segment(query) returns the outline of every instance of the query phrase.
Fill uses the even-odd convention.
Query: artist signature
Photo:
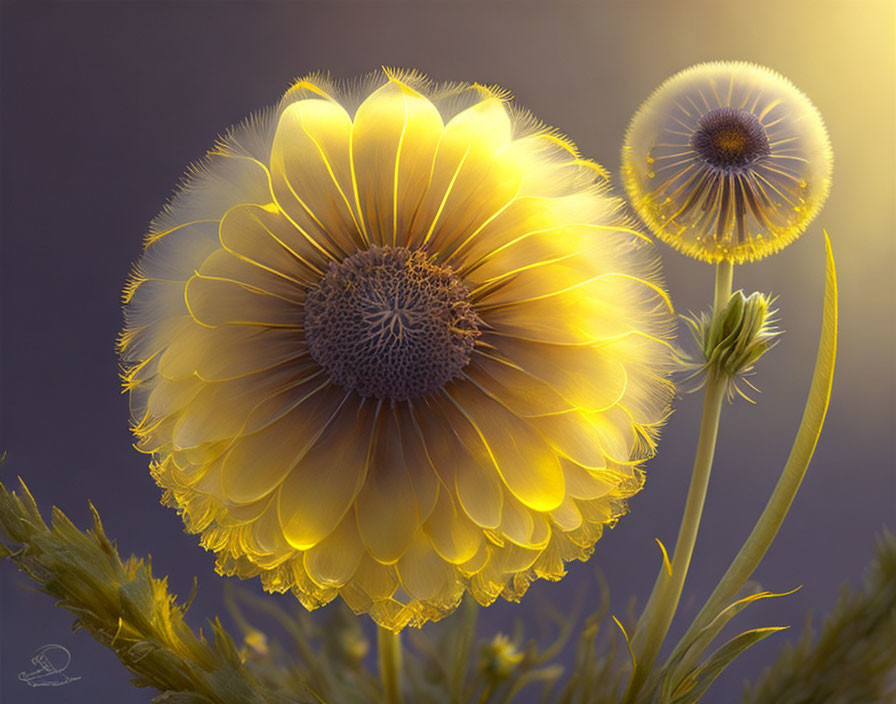
[[[31,658],[31,663],[37,667],[34,671],[28,672],[23,671],[18,674],[18,679],[32,687],[49,686],[61,686],[80,679],[80,677],[71,677],[63,673],[71,662],[71,655],[68,649],[61,645],[55,644],[47,644],[38,649]]]

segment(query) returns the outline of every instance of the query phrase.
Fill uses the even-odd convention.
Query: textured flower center
[[[736,170],[752,163],[757,159],[770,153],[769,142],[762,124],[756,116],[748,111],[726,107],[710,111],[698,121],[697,128],[691,139],[691,146],[709,164],[724,169]]]
[[[362,396],[399,401],[409,400],[439,389],[462,370],[470,359],[480,320],[469,303],[469,292],[450,268],[433,265],[422,251],[412,252],[405,248],[373,246],[366,250],[356,252],[339,263],[331,263],[328,271],[307,294],[305,304],[305,334],[311,355],[326,371],[335,384],[355,391]]]

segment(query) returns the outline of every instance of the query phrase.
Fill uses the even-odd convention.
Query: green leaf
[[[631,644],[629,637],[625,629],[619,620],[614,616],[612,616],[612,620],[615,622],[619,629],[621,631],[628,649],[632,664],[633,670],[637,665],[635,655],[633,650]]]
[[[671,694],[671,704],[695,704],[704,695],[711,685],[732,661],[753,645],[776,632],[786,629],[788,627],[767,627],[750,630],[742,633],[727,642],[712,654],[708,660],[690,672],[675,689]]]
[[[694,638],[688,642],[684,643],[680,654],[670,659],[665,668],[665,681],[663,692],[665,697],[682,682],[693,665],[688,663],[696,662],[702,655],[719,632],[738,614],[750,605],[760,600],[790,596],[802,587],[798,587],[787,592],[781,593],[775,593],[768,591],[761,591],[744,597],[735,601],[720,612],[706,627],[696,634]]]
[[[672,575],[672,566],[668,554],[667,550],[664,545],[657,537],[655,539],[662,553],[663,563],[666,569],[667,574],[670,576]]]

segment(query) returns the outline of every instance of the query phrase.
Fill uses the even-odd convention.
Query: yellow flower
[[[725,260],[741,263],[771,255],[797,238],[818,213],[828,194],[833,159],[827,133],[817,108],[788,79],[766,68],[742,62],[716,62],[696,65],[667,79],[643,104],[633,118],[627,132],[622,155],[624,185],[637,212],[659,238],[687,255],[712,263]]]
[[[454,609],[467,588],[480,603],[519,598],[534,578],[560,579],[566,560],[587,558],[604,529],[626,511],[624,500],[642,487],[641,462],[651,455],[670,400],[671,314],[651,245],[627,224],[599,166],[580,157],[573,144],[509,103],[507,93],[473,84],[433,85],[416,73],[385,70],[347,87],[316,74],[296,81],[276,108],[259,114],[227,133],[154,222],[126,294],[126,324],[120,343],[138,448],[152,454],[151,473],[203,546],[216,552],[219,573],[260,577],[267,590],[292,591],[308,609],[339,596],[389,630],[440,618]]]

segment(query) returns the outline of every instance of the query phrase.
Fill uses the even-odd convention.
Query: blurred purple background
[[[176,512],[162,507],[144,457],[131,448],[126,398],[120,394],[114,343],[121,321],[119,295],[131,263],[140,254],[142,233],[190,161],[200,158],[219,132],[252,111],[276,101],[295,76],[320,68],[348,78],[385,65],[417,67],[435,79],[499,83],[541,118],[573,137],[583,152],[616,172],[625,126],[640,102],[667,76],[702,59],[747,59],[782,71],[811,97],[827,120],[835,152],[834,188],[827,206],[807,234],[776,257],[735,269],[735,287],[777,293],[784,339],[758,366],[759,405],[738,402],[725,410],[703,526],[673,637],[680,634],[745,538],[777,479],[801,416],[817,345],[823,284],[822,226],[831,234],[841,285],[840,351],[831,410],[812,466],[783,529],[755,578],[774,592],[804,585],[794,596],[753,606],[734,622],[741,628],[789,624],[796,627],[757,646],[722,677],[705,701],[736,702],[744,679],[755,677],[787,640],[797,639],[808,610],[829,611],[844,580],[858,584],[884,526],[896,527],[896,359],[892,285],[896,242],[894,120],[894,6],[891,2],[354,2],[47,2],[32,0],[2,4],[2,388],[2,448],[9,452],[0,479],[10,487],[21,474],[46,512],[55,503],[84,528],[91,499],[124,553],[151,554],[156,575],[168,574],[174,591],[185,596],[195,574],[201,587],[188,621],[195,626],[223,611],[222,580],[213,572],[213,557],[184,532]],[[82,632],[71,633],[72,620],[6,563],[0,567],[0,700],[13,704],[33,702],[142,704],[156,693],[134,689],[115,657]],[[644,602],[659,564],[654,537],[674,545],[696,441],[700,395],[679,397],[644,491],[631,503],[632,513],[601,540],[591,564],[570,564],[569,577],[556,584],[537,583],[521,606],[501,603],[481,612],[482,629],[510,631],[517,616],[531,625],[539,597],[564,605],[584,585],[591,589],[595,565],[608,576],[616,615],[624,612],[630,593]],[[678,312],[704,308],[711,297],[712,269],[660,247],[667,279]],[[73,653],[68,674],[82,678],[64,687],[29,688],[16,679],[37,647],[59,642]]]

